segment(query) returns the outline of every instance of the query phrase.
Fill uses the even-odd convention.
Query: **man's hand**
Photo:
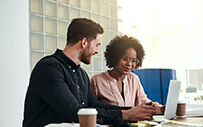
[[[129,121],[140,121],[147,120],[151,120],[153,114],[155,113],[154,108],[152,104],[153,103],[144,103],[140,105],[139,105],[128,110],[122,110],[123,119],[125,119]]]

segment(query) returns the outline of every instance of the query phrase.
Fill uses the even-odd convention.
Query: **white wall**
[[[181,80],[183,85],[186,85],[186,75],[185,70],[190,69],[203,69],[203,6],[203,0],[197,0],[193,1],[189,0],[152,0],[154,1],[146,0],[129,0],[126,3],[125,1],[123,10],[125,13],[124,17],[123,22],[125,26],[124,32],[139,39],[143,45],[146,52],[146,56],[143,63],[143,68],[171,68],[177,70],[177,76],[178,80]],[[136,27],[134,29],[133,25]]]
[[[23,111],[24,101],[25,94],[28,83],[29,73],[29,19],[29,7],[28,0],[0,0],[0,18],[1,16],[0,25],[0,82],[0,127],[18,127],[22,126]]]

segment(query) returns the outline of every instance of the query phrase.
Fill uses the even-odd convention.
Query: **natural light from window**
[[[146,56],[142,68],[168,68],[175,69],[177,74],[177,79],[182,81],[182,89],[186,90],[185,89],[187,85],[190,85],[187,72],[190,70],[203,70],[203,0],[140,0],[128,0],[128,2],[123,2],[123,27],[120,28],[124,33],[135,37],[140,40],[144,47],[146,52]],[[197,84],[200,85],[197,89],[202,90],[203,88],[203,74],[201,74],[201,79],[202,84]]]

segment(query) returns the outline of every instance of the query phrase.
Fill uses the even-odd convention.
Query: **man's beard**
[[[92,56],[90,52],[89,51],[89,47],[87,47],[85,51],[82,53],[81,58],[81,62],[85,63],[86,64],[90,64],[91,62],[91,56]]]

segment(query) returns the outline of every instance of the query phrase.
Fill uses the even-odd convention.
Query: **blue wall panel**
[[[171,69],[160,69],[160,73],[161,77],[162,81],[161,79],[162,87],[163,103],[166,104],[167,97],[169,84],[171,79],[174,80],[176,80],[176,71]]]
[[[139,76],[141,83],[144,89],[146,94],[147,94],[148,98],[154,102],[158,102],[165,105],[166,103],[167,96],[169,83],[171,79],[176,80],[176,71],[172,69],[139,69],[137,70],[133,70],[133,72]]]

